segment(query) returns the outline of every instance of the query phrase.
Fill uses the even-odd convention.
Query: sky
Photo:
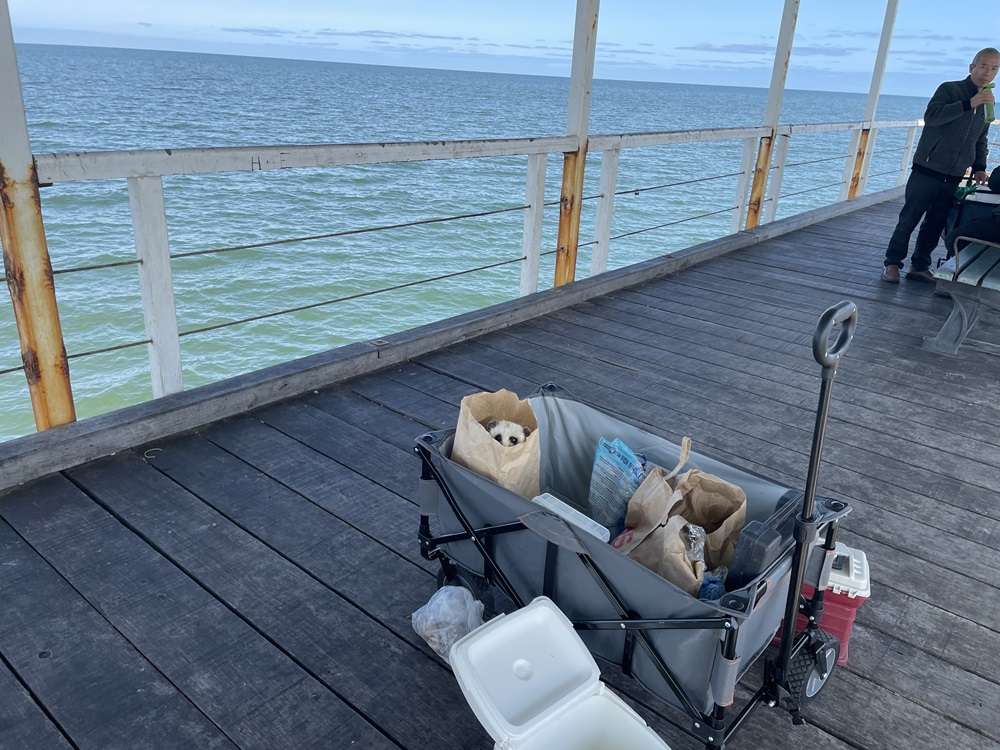
[[[502,2],[439,0],[170,0],[8,0],[16,42],[154,49],[510,73],[568,76],[576,5],[574,0],[506,0]],[[605,0],[601,3],[595,77],[615,79],[756,86],[768,86],[783,1],[779,0]],[[867,92],[885,8],[881,0],[802,0],[787,86],[800,89]],[[996,36],[987,35],[985,25],[969,23],[972,13],[952,13],[949,3],[901,0],[882,93],[926,96],[940,81],[965,77],[970,57],[983,46],[1000,46],[1000,24],[990,24]]]

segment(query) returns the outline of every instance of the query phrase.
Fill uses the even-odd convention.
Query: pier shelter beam
[[[577,0],[568,110],[568,122],[567,135],[576,137],[578,143],[576,151],[564,153],[554,285],[562,286],[575,280],[587,143],[599,7],[599,0]]]
[[[799,0],[785,0],[779,31],[763,125],[770,129],[770,133],[761,137],[758,143],[757,156],[750,191],[750,197],[747,204],[746,229],[754,229],[759,225],[766,186],[770,170],[771,156],[782,104],[799,8]]]
[[[36,428],[42,430],[75,421],[75,413],[68,364],[58,311],[52,270],[43,223],[37,174],[29,140],[7,0],[0,0],[0,203],[0,240],[2,244],[5,274],[13,306],[25,376],[28,384]]]
[[[898,9],[898,0],[887,0],[882,29],[861,130],[853,130],[849,153],[849,157],[845,166],[844,181],[841,191],[841,200],[855,198],[864,190],[870,167],[870,160],[874,145],[876,133],[872,131],[871,124],[874,119],[883,82],[890,44]]]

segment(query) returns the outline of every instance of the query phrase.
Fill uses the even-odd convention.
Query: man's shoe
[[[928,270],[916,271],[911,270],[906,275],[907,280],[919,281],[925,283],[935,283],[936,280],[932,273]]]
[[[881,280],[888,283],[898,284],[900,280],[900,271],[899,266],[892,265],[885,266],[881,275]]]

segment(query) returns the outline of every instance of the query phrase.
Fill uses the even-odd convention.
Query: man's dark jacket
[[[913,160],[915,166],[949,176],[962,176],[970,165],[974,171],[985,171],[987,164],[987,135],[989,123],[985,121],[984,104],[974,109],[970,107],[970,99],[978,93],[978,89],[969,76],[963,80],[947,82],[940,85],[931,99],[924,115],[925,124]]]

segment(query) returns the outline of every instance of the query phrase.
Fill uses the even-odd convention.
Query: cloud
[[[643,50],[627,48],[605,50],[601,48],[601,45],[598,45],[597,54],[610,55],[614,55],[625,54],[645,56],[655,56],[660,55],[660,53],[648,50]]]
[[[899,40],[912,40],[928,42],[936,41],[941,42],[949,42],[956,41],[956,37],[952,35],[947,35],[927,32],[929,33],[911,34],[894,34],[894,39]]]
[[[289,30],[270,27],[222,27],[221,30],[225,32],[248,34],[256,36],[271,37],[283,37],[296,34],[296,32]]]
[[[699,43],[694,45],[680,47],[676,49],[717,53],[760,55],[773,55],[775,51],[774,45],[764,44],[732,43],[726,44]],[[805,46],[793,46],[793,55],[800,56],[846,57],[856,52],[864,51],[864,48],[854,47],[824,46]]]
[[[824,36],[831,37],[854,37],[878,39],[881,35],[880,31],[863,30],[833,29],[826,32]]]
[[[758,44],[745,44],[737,43],[723,44],[699,43],[694,45],[678,47],[677,49],[710,52],[721,52],[741,54],[773,54],[775,49],[774,45]]]
[[[452,36],[428,34],[413,32],[400,32],[380,30],[343,31],[327,28],[318,30],[314,33],[321,36],[333,36],[354,37],[376,39],[418,39],[452,41],[459,41],[474,40],[477,38],[469,38],[458,36]]]
[[[147,28],[151,27],[154,25],[152,23],[148,22],[137,22],[137,25]]]

